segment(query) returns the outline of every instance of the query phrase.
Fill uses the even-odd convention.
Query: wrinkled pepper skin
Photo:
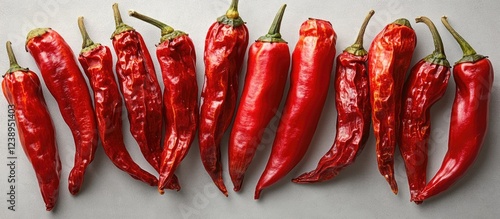
[[[127,150],[123,139],[122,124],[122,102],[118,87],[114,77],[112,57],[109,47],[99,44],[93,43],[88,36],[83,25],[83,17],[79,18],[80,27],[84,36],[84,45],[78,59],[89,81],[94,94],[94,104],[100,140],[106,155],[110,158],[114,165],[134,178],[142,181],[152,186],[156,186],[158,182],[156,177],[141,168],[138,164],[134,162]]]
[[[93,160],[97,146],[98,138],[98,132],[90,94],[85,79],[78,66],[73,52],[69,46],[57,32],[49,28],[38,28],[29,32],[26,44],[26,49],[33,57],[41,73],[47,87],[50,92],[54,97],[58,104],[62,117],[71,130],[75,143],[76,151],[74,159],[74,166],[69,174],[68,185],[70,193],[75,195],[79,192],[83,182],[86,169]]]
[[[494,77],[494,71],[491,63],[487,57],[477,54],[474,50],[448,23],[445,17],[441,20],[459,43],[464,53],[464,57],[455,64],[453,68],[453,75],[456,86],[456,91],[451,113],[448,149],[446,153],[441,166],[435,175],[420,193],[417,198],[418,201],[423,201],[440,193],[446,190],[462,177],[473,163],[478,155],[485,138],[487,130],[489,118],[489,106]]]
[[[243,180],[244,174],[253,158],[267,126],[278,110],[279,105],[282,99],[290,65],[290,54],[287,42],[282,39],[279,33],[279,28],[286,4],[280,10],[268,34],[260,38],[249,47],[247,69],[244,87],[231,132],[229,142],[228,158],[229,160],[229,171],[234,187],[234,191],[240,191]]]
[[[366,63],[367,59],[367,52],[363,47],[363,36],[369,20],[375,12],[372,10],[368,14],[358,35],[357,41],[351,46],[345,49],[344,52],[337,56],[336,64],[335,85],[335,101],[337,112],[336,134],[334,144],[329,150],[320,160],[316,168],[312,171],[305,173],[294,179],[292,181],[296,183],[314,183],[329,180],[337,176],[342,169],[353,163],[362,150],[369,136],[371,117],[371,109],[369,97],[369,87],[367,67]]]
[[[3,93],[9,104],[14,105],[15,113],[15,119],[20,141],[24,151],[28,159],[31,163],[36,175],[40,189],[47,211],[51,210],[55,207],[58,196],[61,166],[59,155],[57,149],[54,126],[43,95],[40,81],[36,73],[20,67],[15,60],[12,50],[10,42],[7,42],[7,49],[11,63],[11,67],[3,77],[2,86]]]
[[[205,78],[200,101],[199,129],[198,134],[201,159],[205,169],[221,192],[227,196],[227,190],[222,177],[222,170],[220,146],[222,138],[230,124],[236,107],[236,103],[238,92],[239,75],[241,71],[246,49],[248,45],[249,36],[247,28],[237,12],[237,0],[233,0],[230,8],[225,15],[219,18],[209,29],[205,41],[204,59],[205,67]]]
[[[431,128],[430,110],[432,105],[442,98],[446,90],[450,75],[450,65],[446,58],[442,42],[438,32],[433,23],[426,16],[415,19],[419,22],[423,22],[427,24],[433,34],[436,49],[433,53],[416,63],[411,70],[410,74],[405,84],[403,92],[401,119],[400,140],[399,148],[404,161],[410,190],[411,201],[415,201],[419,192],[425,187],[428,155],[427,156],[428,144]]]
[[[161,153],[161,144],[163,117],[163,108],[161,90],[150,54],[145,44],[141,34],[131,27],[122,22],[119,13],[117,4],[113,4],[113,8],[115,15],[116,29],[112,37],[112,43],[117,57],[116,70],[120,87],[128,114],[128,118],[130,123],[130,132],[137,142],[143,155],[155,170],[159,171],[159,157]]]
[[[380,172],[385,178],[390,185],[392,191],[396,194],[398,193],[397,183],[394,176],[394,155],[397,143],[399,131],[402,93],[407,71],[409,69],[414,50],[416,46],[416,35],[407,19],[402,18],[386,26],[374,39],[368,52],[368,66],[370,90],[370,100],[372,108],[372,120],[376,144],[376,148],[378,167]]]
[[[278,126],[270,157],[264,171],[257,184],[254,198],[259,199],[262,190],[272,185],[289,173],[300,161],[309,147],[318,123],[327,95],[336,51],[335,47],[336,43],[336,35],[330,22],[318,19],[309,19],[302,24],[300,30],[300,36],[292,55],[292,69],[290,75],[290,86],[281,119]]]
[[[156,55],[161,68],[164,87],[163,100],[165,112],[165,125],[166,135],[164,141],[164,148],[160,158],[160,172],[158,189],[161,194],[169,181],[173,179],[175,171],[188,152],[195,137],[198,120],[198,89],[196,77],[196,56],[194,44],[189,36],[184,32],[177,30],[159,21],[135,11],[131,10],[129,15],[151,24],[161,29],[161,38],[156,50]]]

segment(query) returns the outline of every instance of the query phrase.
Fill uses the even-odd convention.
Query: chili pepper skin
[[[41,73],[47,87],[57,102],[63,118],[71,130],[74,138],[76,150],[74,166],[69,175],[68,187],[71,194],[76,195],[79,191],[83,182],[85,171],[89,164],[93,161],[98,141],[98,134],[94,112],[88,88],[85,80],[78,66],[71,48],[57,32],[49,28],[38,28],[29,32],[26,43],[26,48],[33,57]]]
[[[398,190],[397,184],[394,175],[394,155],[399,133],[399,123],[402,101],[401,95],[406,76],[406,73],[409,68],[413,53],[416,46],[416,35],[407,19],[401,18],[386,26],[375,38],[372,43],[368,53],[368,67],[370,87],[370,100],[372,108],[372,120],[376,144],[376,151],[379,171],[386,179],[394,193],[397,194]]]
[[[346,48],[337,58],[335,81],[335,96],[337,112],[337,131],[334,144],[330,149],[320,160],[315,170],[303,174],[292,180],[296,183],[312,183],[325,181],[334,178],[345,167],[353,163],[364,147],[369,135],[371,116],[370,117],[371,109],[369,98],[369,86],[367,69],[366,65],[367,57],[367,52],[363,47],[363,36],[367,25],[374,12],[372,9],[365,19],[357,38],[356,42],[351,46]]]
[[[164,142],[164,148],[160,158],[160,173],[158,189],[162,194],[167,182],[171,180],[175,171],[188,152],[195,137],[198,120],[198,89],[196,77],[196,55],[194,45],[190,37],[184,32],[177,30],[159,21],[133,11],[128,11],[130,15],[154,25],[161,29],[161,37],[160,42],[157,46],[156,54],[162,71],[162,75],[165,89],[163,95],[163,101],[165,109],[166,131],[166,136]]]
[[[430,111],[431,106],[440,99],[445,93],[450,75],[450,65],[446,58],[442,41],[436,28],[430,19],[426,17],[420,17],[416,19],[416,23],[423,22],[429,26],[434,39],[435,49],[433,53],[422,59],[414,65],[404,87],[403,93],[401,118],[400,141],[399,148],[404,161],[410,190],[411,201],[414,201],[419,192],[425,187],[426,181],[427,158],[428,142],[431,128]]]
[[[114,77],[111,51],[108,47],[92,41],[86,32],[82,17],[79,17],[78,22],[83,39],[82,50],[78,59],[89,81],[94,94],[94,103],[99,135],[103,147],[106,154],[117,168],[127,173],[134,178],[142,181],[152,186],[156,186],[158,182],[156,177],[144,170],[134,162],[132,158],[126,149],[123,138],[122,125],[122,103],[117,84]]]
[[[264,171],[257,184],[254,198],[259,199],[261,191],[275,183],[291,171],[301,160],[309,146],[317,126],[326,99],[336,51],[335,47],[336,43],[336,34],[330,22],[324,20],[314,19],[309,19],[302,24],[300,30],[300,36],[292,55],[292,68],[290,76],[290,87],[283,111],[282,117],[278,126],[270,157]]]
[[[6,74],[3,76],[2,87],[3,92],[9,104],[14,105],[15,109],[15,119],[19,134],[19,138],[24,151],[32,165],[36,175],[40,189],[47,211],[52,210],[56,204],[58,196],[61,165],[56,143],[54,126],[45,102],[39,78],[35,73],[18,65],[11,46],[11,42],[7,42],[7,49],[10,61],[10,67]]]
[[[229,141],[229,171],[234,187],[234,191],[239,191],[243,181],[244,174],[253,158],[266,128],[270,121],[275,115],[282,99],[290,65],[290,54],[287,42],[282,39],[279,32],[282,19],[286,6],[287,5],[283,5],[278,12],[268,33],[260,38],[249,47],[247,69],[245,84],[235,118]]]
[[[491,90],[493,85],[494,75],[492,64],[486,56],[479,55],[448,23],[446,17],[442,17],[442,22],[457,41],[463,50],[463,58],[454,64],[453,74],[456,85],[456,91],[451,114],[448,150],[441,166],[437,173],[423,189],[416,199],[419,201],[423,201],[440,193],[446,190],[464,175],[467,170],[473,163],[479,152],[487,131],[489,112],[489,104],[491,96]]]
[[[237,10],[238,0],[232,0],[231,6],[225,15],[221,16],[217,20],[209,29],[205,41],[204,61],[205,65],[205,79],[201,95],[200,118],[198,135],[201,159],[204,167],[216,185],[223,194],[227,196],[227,190],[223,182],[220,146],[222,137],[230,124],[236,107],[236,101],[238,93],[238,82],[249,37],[247,29]]]
[[[163,120],[163,106],[161,90],[150,54],[141,35],[133,28],[123,23],[117,4],[115,3],[113,7],[116,29],[113,34],[111,39],[117,56],[116,70],[120,87],[128,114],[130,125],[130,132],[137,142],[143,155],[150,164],[159,172],[160,168],[161,143]],[[178,183],[177,177],[173,177],[169,185],[169,189],[177,190],[181,189]]]

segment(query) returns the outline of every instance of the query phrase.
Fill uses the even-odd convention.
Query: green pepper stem
[[[129,10],[129,15],[143,21],[153,25],[161,29],[161,35],[163,36],[173,32],[174,30],[173,28],[166,24],[162,22],[145,15],[144,15],[133,10]]]
[[[78,19],[78,24],[80,32],[82,36],[83,41],[82,48],[83,49],[90,46],[94,45],[94,43],[89,36],[84,23],[84,17],[80,16]]]
[[[238,6],[239,0],[232,0],[231,4],[229,8],[226,12],[226,16],[230,19],[235,19],[239,18]]]
[[[270,28],[267,34],[259,38],[257,41],[264,42],[272,42],[270,43],[278,42],[282,42],[287,43],[281,38],[280,29],[281,25],[283,16],[287,5],[285,4],[280,7],[280,8],[276,15]]]
[[[22,68],[18,63],[12,48],[12,43],[9,41],[7,41],[6,44],[6,48],[9,60],[10,66],[10,67],[7,72],[8,73],[9,73],[21,70],[24,71],[28,70],[26,68]]]
[[[356,41],[351,46],[346,48],[345,51],[354,55],[358,56],[362,56],[367,54],[367,52],[363,47],[363,40],[366,28],[371,18],[374,14],[375,12],[374,10],[370,10],[363,23],[358,34]]]
[[[414,20],[418,23],[423,23],[427,25],[432,35],[435,48],[434,52],[428,56],[423,59],[431,63],[445,66],[449,67],[450,66],[448,61],[447,61],[442,40],[438,31],[436,27],[432,21],[427,17],[423,16],[419,17],[418,17]]]
[[[442,22],[447,29],[449,31],[459,44],[463,52],[463,56],[471,56],[477,54],[476,52],[466,40],[465,42],[465,39],[453,29],[447,20],[447,17],[445,16],[444,15],[441,19]]]
[[[114,3],[112,6],[113,10],[115,23],[116,27],[120,27],[119,26],[124,24],[118,7],[118,3]]]

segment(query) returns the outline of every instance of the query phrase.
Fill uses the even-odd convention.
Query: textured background
[[[16,212],[7,211],[8,173],[7,158],[7,101],[0,97],[0,218],[256,218],[303,218],[311,216],[315,218],[490,218],[500,213],[500,177],[498,173],[500,149],[496,144],[500,141],[498,133],[500,120],[496,112],[500,109],[500,79],[496,79],[493,87],[489,131],[482,149],[477,160],[464,177],[448,191],[419,206],[409,202],[408,187],[402,159],[396,154],[395,170],[401,194],[394,196],[377,169],[373,135],[369,140],[363,152],[354,164],[342,171],[336,179],[316,185],[296,185],[288,180],[314,168],[318,160],[331,146],[335,133],[335,111],[333,93],[331,89],[316,133],[309,150],[300,164],[281,181],[265,191],[260,201],[253,201],[254,187],[267,161],[278,119],[270,125],[254,160],[247,173],[242,191],[238,194],[230,191],[228,199],[218,191],[203,168],[199,158],[197,140],[177,172],[182,188],[180,192],[168,191],[161,197],[155,189],[130,177],[113,166],[100,147],[93,163],[89,167],[81,193],[73,198],[67,190],[67,176],[73,164],[74,144],[70,132],[59,113],[56,103],[44,86],[44,92],[56,129],[62,168],[59,202],[53,212],[46,212],[32,168],[17,141]],[[496,14],[500,9],[498,1],[399,1],[395,0],[381,1],[349,1],[291,0],[287,1],[241,0],[239,13],[247,23],[251,42],[266,33],[279,5],[288,3],[281,30],[284,39],[288,41],[292,51],[297,40],[300,24],[309,17],[321,18],[331,21],[338,35],[337,54],[343,49],[353,43],[363,19],[370,9],[377,11],[369,25],[365,37],[365,47],[368,48],[374,36],[387,24],[400,17],[408,18],[417,33],[418,43],[412,64],[433,51],[433,45],[430,33],[424,24],[416,24],[413,18],[424,15],[432,19],[441,33],[449,60],[452,64],[461,57],[461,52],[455,41],[440,22],[441,15],[447,15],[451,24],[480,53],[489,56],[495,68],[500,71],[498,35],[500,35],[500,25]],[[63,36],[76,54],[80,51],[81,39],[77,26],[77,16],[85,16],[87,29],[93,40],[111,46],[110,36],[114,29],[111,5],[114,1],[87,1],[51,0],[47,1],[3,0],[0,9],[0,45],[11,40],[20,65],[39,71],[28,53],[24,52],[24,40],[28,31],[36,27],[52,27]],[[156,18],[190,34],[196,46],[198,82],[200,89],[203,83],[203,48],[206,31],[216,18],[225,12],[230,0],[197,1],[193,0],[139,1],[118,1],[124,21],[142,33],[156,63],[155,48],[160,32],[152,26],[127,16],[127,9],[133,9]],[[432,176],[440,165],[447,148],[450,110],[454,95],[455,83],[452,79],[443,99],[435,105],[432,111],[432,130],[430,143],[428,176]],[[124,122],[124,132],[128,149],[137,163],[149,171],[153,171],[144,159],[129,132],[128,122]],[[222,144],[225,183],[228,189],[233,189],[227,171],[227,132]],[[0,46],[0,66],[3,71],[8,69],[8,61],[4,46]],[[159,66],[155,64],[160,79]],[[122,118],[127,121],[125,111]]]

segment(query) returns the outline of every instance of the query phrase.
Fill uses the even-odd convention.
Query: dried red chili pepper
[[[416,46],[416,35],[407,19],[401,18],[386,26],[374,39],[368,52],[368,67],[370,86],[370,100],[372,108],[372,118],[374,133],[376,140],[376,147],[378,166],[380,172],[386,179],[390,185],[393,192],[397,195],[398,189],[394,174],[394,156],[396,145],[398,140],[400,116],[402,100],[401,95],[406,76],[406,73],[409,68],[413,53]]]
[[[236,101],[238,93],[238,87],[239,75],[241,71],[246,49],[248,45],[248,30],[238,12],[238,0],[232,0],[231,6],[223,16],[219,17],[215,23],[209,28],[205,41],[204,61],[205,65],[205,79],[201,96],[200,118],[198,135],[199,141],[201,160],[206,170],[216,185],[223,194],[227,196],[227,191],[222,178],[222,170],[220,146],[222,136],[230,125],[236,106]]]
[[[425,200],[446,190],[462,177],[474,161],[478,154],[484,140],[488,125],[489,109],[489,105],[494,77],[494,73],[492,65],[488,58],[477,53],[449,24],[446,17],[442,17],[442,22],[459,44],[463,52],[463,58],[454,64],[453,74],[456,85],[456,92],[451,114],[448,150],[444,158],[442,165],[436,174],[419,194],[416,200],[421,201]]]
[[[245,84],[229,140],[229,171],[234,187],[234,191],[239,191],[243,180],[244,174],[253,158],[266,128],[270,121],[276,114],[283,95],[290,65],[290,54],[287,42],[281,38],[280,27],[286,5],[283,5],[277,14],[267,34],[261,37],[249,47],[247,69]]]
[[[309,146],[317,126],[327,95],[333,64],[335,57],[336,34],[330,22],[324,20],[314,19],[309,19],[302,24],[300,30],[300,36],[292,55],[292,68],[290,76],[290,87],[280,123],[279,123],[271,154],[265,169],[257,184],[254,198],[258,199],[262,190],[272,185],[291,171],[301,160]]]
[[[83,39],[82,50],[78,58],[89,81],[94,93],[94,102],[100,140],[106,154],[116,167],[126,172],[134,178],[142,181],[152,186],[156,186],[158,182],[156,177],[147,172],[134,162],[132,158],[126,149],[123,138],[122,125],[122,103],[117,84],[114,77],[113,69],[112,56],[109,47],[93,42],[90,38],[85,28],[83,21],[83,17],[79,17],[78,23]]]
[[[71,130],[74,138],[76,150],[74,166],[69,175],[68,187],[71,194],[76,195],[79,191],[83,182],[86,169],[93,160],[97,146],[98,136],[95,117],[88,87],[84,78],[76,62],[73,52],[69,46],[57,32],[49,28],[38,28],[29,32],[26,43],[26,48],[34,58],[36,63],[40,70],[43,78],[47,87],[57,102],[63,118]]]
[[[428,142],[431,128],[430,111],[431,106],[443,96],[447,87],[450,74],[450,66],[445,54],[443,44],[440,36],[436,28],[430,19],[426,17],[420,17],[416,19],[416,23],[423,22],[428,26],[432,34],[435,48],[434,52],[422,59],[414,65],[404,87],[403,94],[403,102],[401,116],[400,141],[399,148],[404,161],[410,190],[411,201],[415,201],[417,194],[425,187],[426,181],[427,158]]]
[[[58,154],[53,123],[44,98],[39,78],[35,73],[26,68],[20,67],[17,62],[11,46],[11,42],[6,42],[7,50],[10,62],[10,68],[4,76],[3,74],[2,89],[4,94],[9,104],[14,105],[15,111],[15,119],[20,141],[24,151],[32,165],[38,181],[40,189],[47,211],[52,210],[56,203],[58,196],[61,165],[60,159]]]
[[[171,180],[175,171],[188,152],[195,137],[198,119],[198,88],[196,78],[196,55],[194,45],[190,37],[184,32],[177,30],[157,20],[133,11],[129,11],[129,15],[137,18],[156,26],[161,29],[161,37],[160,42],[157,46],[156,54],[162,71],[163,80],[165,88],[163,95],[163,101],[165,109],[166,131],[166,136],[164,142],[164,148],[160,158],[160,173],[158,189],[162,194],[167,182]]]
[[[163,107],[161,90],[150,54],[140,33],[127,24],[123,23],[117,3],[113,4],[114,16],[116,27],[111,39],[117,56],[116,71],[127,111],[130,124],[130,132],[137,142],[143,155],[150,164],[159,172],[160,168],[161,143],[163,119]],[[168,189],[179,190],[180,188],[177,177],[175,175],[168,184]]]
[[[325,181],[333,178],[338,175],[343,168],[353,163],[364,147],[369,135],[371,116],[370,118],[371,108],[369,98],[369,86],[367,69],[366,65],[367,57],[367,52],[363,47],[363,37],[367,25],[374,12],[372,9],[365,19],[354,44],[344,50],[337,58],[335,81],[335,96],[337,112],[337,131],[334,144],[330,149],[320,160],[315,170],[305,173],[294,179],[292,181],[296,183],[312,183]]]

